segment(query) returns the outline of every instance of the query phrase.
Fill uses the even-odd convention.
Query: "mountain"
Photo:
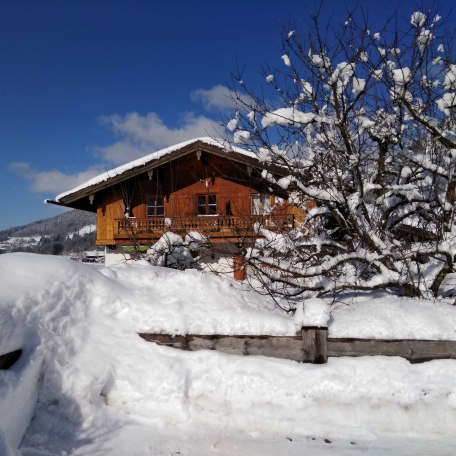
[[[24,251],[38,253],[60,255],[67,255],[80,253],[89,250],[94,250],[96,247],[95,241],[96,235],[95,231],[96,219],[96,214],[78,210],[71,210],[59,215],[27,224],[22,226],[13,227],[6,230],[0,231],[0,253]]]

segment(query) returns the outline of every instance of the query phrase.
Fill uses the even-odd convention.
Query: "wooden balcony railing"
[[[118,239],[123,238],[155,238],[161,236],[164,232],[171,231],[178,233],[183,233],[191,231],[197,231],[203,233],[215,235],[219,237],[232,237],[240,234],[244,235],[253,234],[254,225],[257,223],[266,228],[272,230],[290,230],[294,228],[294,215],[284,214],[286,215],[260,215],[238,216],[205,216],[162,218],[138,218],[116,219],[114,227],[114,237]]]

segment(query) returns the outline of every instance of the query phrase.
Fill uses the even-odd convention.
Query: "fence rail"
[[[417,340],[409,339],[399,340],[377,339],[336,338],[335,338],[328,338],[328,357],[347,356],[365,356],[374,355],[397,356],[403,357],[413,363],[429,361],[435,359],[456,359],[456,341],[436,340]]]
[[[354,356],[352,357],[378,355],[403,357],[413,363],[429,361],[435,359],[456,359],[456,341],[418,340],[357,339],[353,338],[329,338],[327,328],[303,327],[299,335],[293,336],[243,335],[196,335],[174,336],[166,334],[160,334],[140,333],[139,336],[148,341],[167,346],[192,351],[204,349],[214,350],[237,355],[259,355],[320,364],[327,362],[328,357]]]

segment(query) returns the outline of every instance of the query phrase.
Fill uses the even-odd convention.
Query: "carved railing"
[[[114,236],[118,238],[123,237],[155,237],[167,231],[181,232],[196,231],[204,233],[220,233],[221,236],[232,236],[240,233],[253,232],[254,226],[257,223],[266,228],[273,230],[289,230],[294,228],[294,215],[284,214],[286,215],[261,215],[239,216],[216,216],[175,217],[169,218],[163,217],[139,218],[132,218],[116,219],[114,227]]]

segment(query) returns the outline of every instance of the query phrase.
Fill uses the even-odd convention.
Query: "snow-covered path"
[[[219,428],[215,429],[204,425],[176,426],[166,429],[146,423],[125,424],[120,428],[106,427],[104,433],[87,431],[74,440],[67,434],[61,435],[61,442],[54,438],[51,446],[44,450],[38,434],[27,438],[21,448],[23,456],[63,455],[67,454],[78,455],[108,456],[112,455],[133,456],[169,456],[174,455],[197,456],[251,456],[255,455],[270,456],[327,456],[331,455],[344,456],[355,456],[361,454],[367,454],[373,456],[451,456],[456,454],[456,444],[454,438],[438,436],[426,436],[414,435],[400,436],[393,434],[379,434],[356,439],[331,439],[311,436],[263,432],[252,432],[224,430]]]

